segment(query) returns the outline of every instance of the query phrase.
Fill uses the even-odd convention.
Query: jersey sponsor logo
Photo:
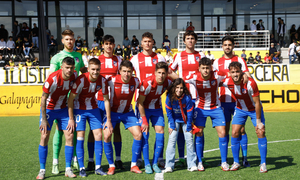
[[[98,91],[101,89],[101,85],[98,85],[96,88],[97,92]]]
[[[157,59],[154,59],[152,60],[153,64],[157,64]]]
[[[216,81],[214,80],[212,80],[211,83],[212,86],[215,86],[216,85]]]
[[[134,91],[135,90],[134,85],[131,85],[130,88],[131,91]]]
[[[118,62],[114,61],[113,64],[116,68],[118,64]]]
[[[78,63],[79,63],[79,59],[80,58],[76,57],[73,59]]]
[[[245,94],[247,93],[246,89],[242,89],[242,93]]]

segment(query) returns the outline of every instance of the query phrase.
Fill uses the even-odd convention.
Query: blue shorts
[[[100,111],[101,117],[103,117],[103,119],[106,115],[105,105],[104,101],[97,101],[98,103],[98,107]]]
[[[231,121],[232,115],[233,115],[235,110],[236,102],[231,102],[227,103],[225,102],[221,102],[221,106],[223,110],[225,118],[226,123]]]
[[[156,126],[160,126],[164,127],[165,126],[164,117],[162,109],[145,109],[146,118],[147,118],[149,124],[149,120],[150,118],[153,127]],[[141,125],[143,123],[139,124]],[[139,120],[141,121],[141,119]]]
[[[236,108],[235,107],[235,111],[232,122],[232,125],[236,124],[241,125],[245,125],[246,121],[248,117],[248,115],[251,119],[253,125],[255,128],[257,124],[256,123],[256,111],[246,111]],[[265,121],[263,109],[261,111],[261,121],[265,126]]]
[[[98,108],[95,109],[90,110],[86,110],[74,109],[74,116],[77,125],[76,130],[77,131],[85,131],[86,127],[86,121],[87,119],[91,130],[99,129],[103,127],[102,122],[102,117]]]
[[[205,110],[198,108],[195,109],[194,117],[195,121],[195,125],[197,126],[201,126],[205,127],[206,121],[208,116],[210,116],[212,120],[212,123],[213,127],[218,126],[225,126],[225,120],[223,112],[221,108],[220,107],[215,109],[209,110]]]
[[[113,129],[116,125],[118,123],[122,122],[124,124],[125,128],[126,129],[127,129],[134,126],[140,126],[141,122],[137,119],[133,111],[132,111],[125,113],[121,113],[111,112],[111,120],[113,127]],[[107,120],[108,119],[104,118],[104,123],[102,124],[105,124]]]
[[[57,125],[58,123],[59,130],[67,130],[66,128],[68,125],[69,118],[68,113],[68,109],[66,106],[65,108],[56,110],[52,110],[46,109],[46,114],[47,120],[50,126],[49,128],[47,125],[47,130],[50,131],[51,131],[52,126],[55,119],[57,120]],[[40,113],[40,118],[39,125],[41,125],[42,115],[42,113]]]

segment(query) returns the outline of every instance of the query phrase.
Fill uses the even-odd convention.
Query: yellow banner
[[[299,112],[300,110],[300,102],[299,104],[300,98],[300,84],[295,85],[291,84],[279,84],[275,83],[267,85],[263,84],[258,84],[258,86],[260,93],[260,97],[265,112]]]
[[[39,115],[40,113],[40,107],[42,91],[42,86],[38,85],[40,86],[1,86],[0,89],[0,116],[32,116]]]

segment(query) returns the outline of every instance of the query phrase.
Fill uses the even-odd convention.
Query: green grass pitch
[[[177,169],[172,173],[164,174],[164,179],[178,179],[182,180],[187,179],[260,179],[300,179],[300,140],[296,141],[289,141],[269,143],[268,148],[267,163],[268,173],[263,174],[259,173],[260,158],[257,144],[248,146],[248,159],[251,165],[251,168],[243,168],[234,172],[224,172],[217,166],[220,161],[220,152],[217,150],[205,153],[204,157],[211,166],[206,168],[204,172],[188,172],[185,168]],[[25,117],[0,117],[0,179],[35,179],[39,170],[38,147],[40,139],[40,134],[38,128],[39,119],[37,116]],[[300,126],[299,119],[300,113],[265,113],[266,121],[266,134],[268,142],[284,140],[300,139],[299,133]],[[144,173],[142,174],[134,174],[129,171],[131,158],[131,145],[133,141],[130,132],[124,130],[124,126],[121,124],[121,131],[123,140],[122,155],[122,159],[126,167],[126,171],[116,171],[116,174],[112,176],[101,177],[89,171],[87,179],[155,179],[155,174],[148,175]],[[46,167],[46,179],[67,179],[64,176],[64,145],[61,151],[60,158],[60,175],[55,175],[51,174],[52,162],[52,140],[54,131],[52,131],[49,142],[48,155]],[[212,128],[210,119],[208,119],[205,130],[205,150],[209,150],[218,148],[218,139],[216,131]],[[254,128],[248,118],[246,126],[246,131],[248,135],[249,144],[257,143],[257,139]],[[149,141],[150,147],[150,158],[152,161],[154,138],[154,132],[151,128]],[[104,153],[103,152],[102,167],[106,172],[108,168],[108,164]],[[228,151],[228,163],[232,164],[232,157],[231,148]],[[85,149],[85,165],[88,160],[87,149]],[[165,151],[167,145],[168,135],[165,135]],[[78,171],[74,172],[78,175]],[[167,132],[167,127],[164,131]]]

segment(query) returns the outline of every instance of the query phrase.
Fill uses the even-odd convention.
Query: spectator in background
[[[86,48],[89,49],[88,45],[86,41],[87,40],[83,40],[82,48]]]
[[[137,55],[139,51],[137,50],[139,49],[135,49],[137,48],[133,46],[131,52],[132,56]]]
[[[39,32],[39,30],[37,26],[36,27],[36,23],[34,23],[33,26],[34,26],[31,31],[32,35],[32,41],[34,46],[33,47],[39,48],[39,40],[38,42],[39,38],[38,40]]]
[[[8,36],[8,32],[5,28],[3,24],[1,24],[0,27],[0,39],[3,38],[5,42],[6,40],[7,42]]]
[[[296,41],[294,41],[289,45],[288,54],[289,58],[289,62],[290,64],[294,64],[295,61],[297,57],[296,54]],[[293,61],[292,62],[292,57],[294,57]]]
[[[32,62],[31,62],[29,57],[25,59],[27,60],[26,61],[24,66],[28,68],[30,68],[32,66]]]
[[[82,54],[82,59],[84,63],[85,67],[88,67],[89,58],[87,54],[87,51],[83,51]]]
[[[254,59],[251,52],[249,55],[249,57],[247,63],[248,64],[254,64]]]
[[[277,32],[279,40],[278,39],[281,48],[283,47],[285,43],[284,40],[284,36],[286,32],[286,25],[284,23],[283,19],[280,19],[280,24],[278,26]]]
[[[18,21],[14,21],[13,30],[12,32],[13,36],[13,40],[16,41],[18,36],[20,35],[20,27],[18,23]]]
[[[264,27],[262,19],[259,19],[259,23],[257,25],[257,30],[265,30],[265,27]],[[259,36],[257,41],[260,41],[259,45],[262,46],[263,46],[264,41],[264,37],[261,35],[264,33],[260,32],[259,33],[258,32]]]
[[[98,60],[98,56],[94,55],[94,52],[92,51],[90,51],[90,55],[88,57],[88,61],[93,58],[97,58]]]
[[[123,50],[120,45],[121,44],[118,44],[116,50],[115,48],[115,52],[116,56],[120,56],[123,57]]]
[[[271,57],[271,58],[276,54],[280,54],[274,46],[274,43],[271,43],[271,46],[269,50],[269,54]]]
[[[153,41],[152,51],[155,52],[156,52],[157,48],[156,46],[156,42],[155,39],[153,39],[154,43]],[[140,48],[140,52],[142,52],[142,48]]]
[[[9,36],[9,40],[7,42],[7,52],[10,57],[13,58],[15,52],[15,48],[16,46],[14,40],[13,42],[13,37],[11,36]]]
[[[23,41],[26,36],[27,40],[30,40],[30,30],[26,22],[23,22],[22,28],[21,31],[21,35],[23,39]]]
[[[4,37],[1,37],[0,42],[0,54],[2,54],[4,58],[5,56],[7,58],[8,57],[7,52],[7,45],[4,39]]]
[[[258,51],[256,56],[255,59],[259,64],[261,61],[261,59],[260,52]]]
[[[272,60],[272,59],[269,55],[269,53],[266,53],[266,56],[264,58],[264,63],[267,64],[271,64]]]
[[[245,49],[242,50],[241,58],[244,59],[245,62],[247,62],[247,55],[245,53]]]
[[[211,54],[211,53],[208,49],[206,57],[210,59],[212,61],[212,65],[215,59],[213,54]]]
[[[17,38],[16,45],[16,50],[15,48],[17,57],[19,57],[20,56],[22,51],[23,51],[23,42],[20,36]]]
[[[169,39],[168,40],[168,35],[165,35],[165,37],[163,41],[163,45],[162,43],[164,49],[168,50],[166,51],[169,52],[170,50],[171,43]]]
[[[253,20],[251,26],[251,31],[255,31],[253,32],[251,32],[252,36],[251,40],[252,42],[251,41],[252,47],[256,47],[257,42],[258,40],[257,36],[257,32],[256,31],[257,31],[256,20]]]
[[[298,42],[299,40],[300,42],[299,34],[300,33],[295,33],[294,40]]]
[[[133,35],[133,38],[131,42],[132,49],[134,46],[138,51],[139,47],[139,42],[135,35]]]
[[[300,46],[298,41],[296,49],[296,52],[295,52],[298,58],[298,61],[300,61]]]
[[[50,57],[54,56],[57,52],[57,47],[58,45],[56,40],[55,40],[53,35],[51,35],[50,38],[49,51],[49,55]]]
[[[167,52],[167,53],[165,57],[166,61],[167,61],[168,65],[172,63],[173,63],[173,59],[171,55],[170,54],[171,51]]]
[[[98,44],[96,39],[94,39],[94,41],[92,45],[92,50],[99,49],[99,44]]]
[[[129,40],[128,36],[125,36],[125,37],[122,44],[124,46],[123,50],[124,49],[127,47],[129,46],[127,45],[131,45],[131,41]]]
[[[101,44],[103,35],[104,35],[104,32],[102,28],[101,27],[100,22],[99,24],[98,22],[97,27],[95,30],[94,34],[96,38],[96,42],[99,44]]]
[[[124,60],[129,60],[131,56],[131,49],[129,44],[124,50]]]
[[[186,31],[195,31],[195,28],[192,24],[192,20],[191,22],[190,20],[189,25],[186,29]]]
[[[49,44],[50,44],[51,31],[49,30],[47,26],[45,26],[46,36],[48,45]]]
[[[80,34],[79,36],[78,34],[77,39],[75,42],[75,46],[74,50],[76,51],[81,50],[82,46],[83,46],[83,42],[82,42]]]
[[[25,55],[25,58],[28,58],[31,50],[33,46],[33,44],[29,39],[28,41],[27,37],[24,37],[23,47],[23,51]]]
[[[295,35],[297,31],[296,30],[296,26],[294,23],[291,27],[290,32],[289,30],[290,35],[290,39],[292,43],[295,38]]]
[[[270,43],[274,43],[272,44],[277,45],[278,44],[279,45],[278,41],[275,39],[274,34],[271,34],[270,37]]]
[[[278,53],[277,55],[276,53],[272,59],[274,64],[279,64],[280,62]]]

